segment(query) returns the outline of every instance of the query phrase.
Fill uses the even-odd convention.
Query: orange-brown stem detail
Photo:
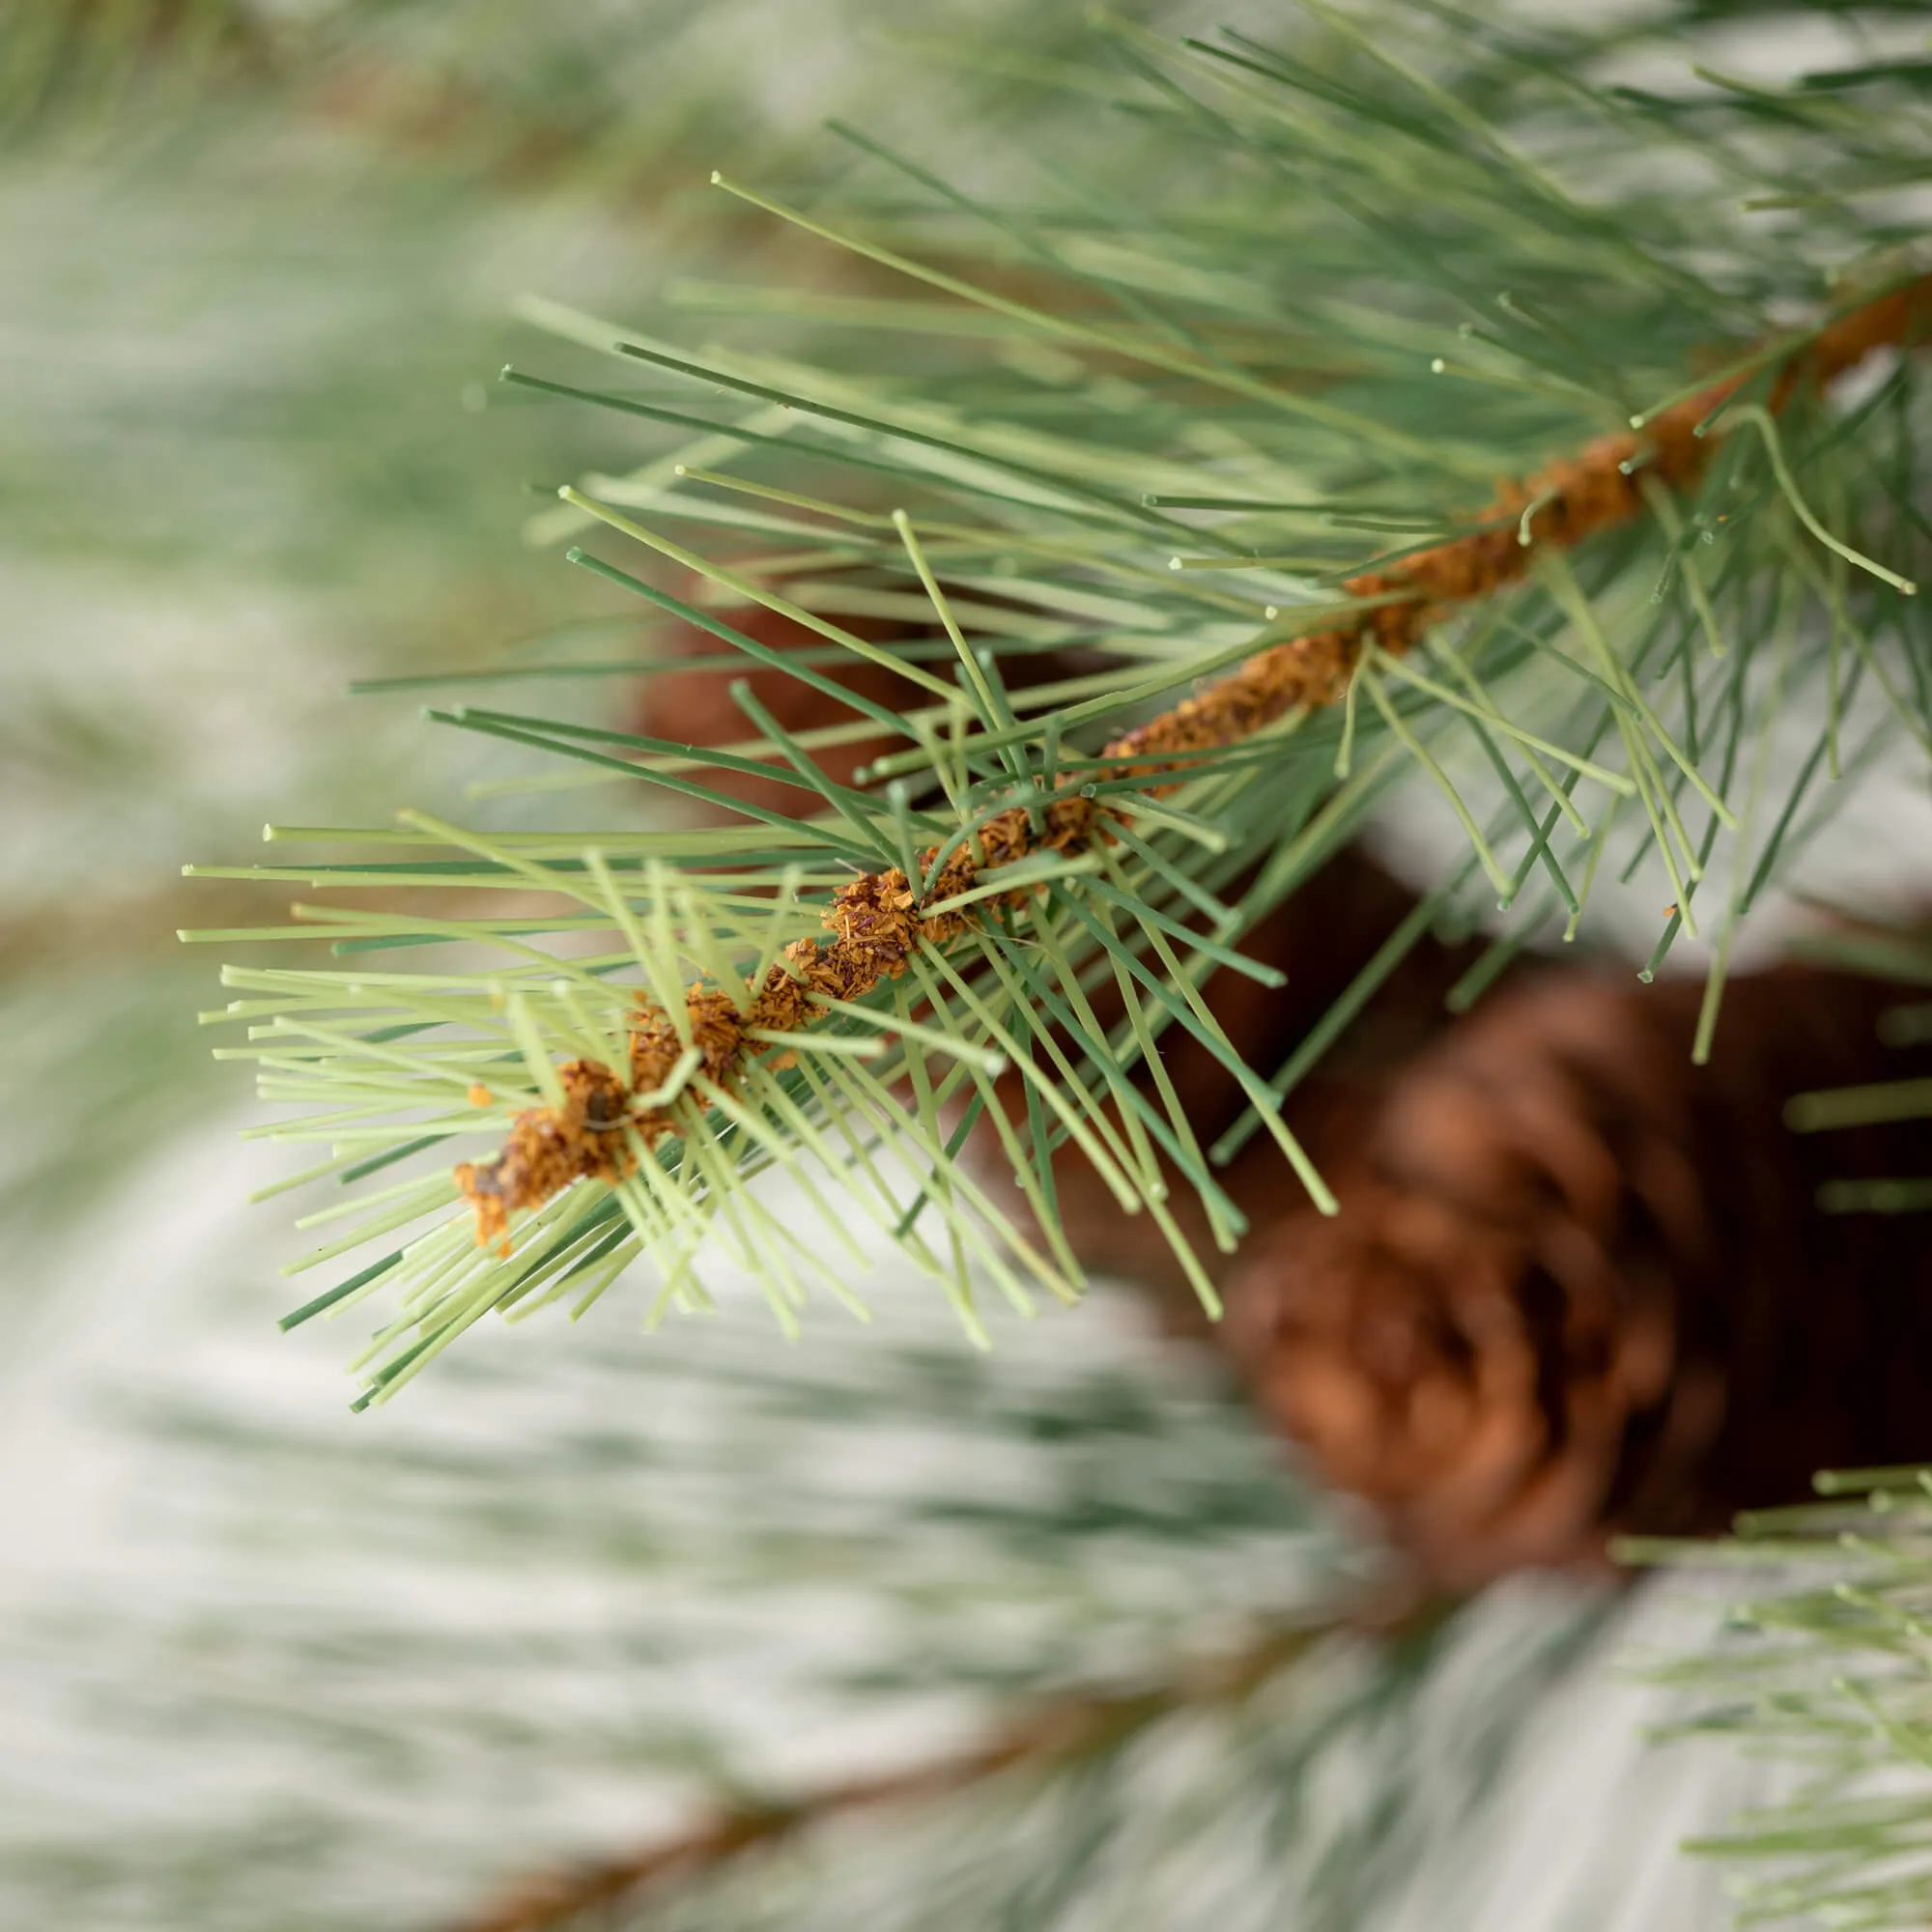
[[[1651,418],[1643,429],[1597,439],[1575,456],[1502,487],[1473,531],[1349,579],[1343,590],[1368,607],[1344,626],[1265,646],[1228,676],[1106,747],[1103,755],[1126,771],[1173,754],[1220,750],[1297,710],[1321,708],[1342,698],[1367,645],[1403,655],[1446,612],[1492,594],[1526,575],[1537,546],[1563,551],[1634,519],[1644,509],[1647,478],[1676,489],[1694,484],[1719,439],[1696,431],[1750,380],[1748,373],[1715,383]],[[728,1088],[751,1046],[749,1032],[798,1032],[821,1015],[814,995],[851,1001],[902,973],[914,949],[944,944],[973,924],[974,914],[922,910],[972,889],[979,873],[1040,852],[1069,853],[1090,840],[1112,811],[1077,795],[1048,807],[1037,835],[1027,809],[1016,805],[978,829],[979,859],[963,846],[952,854],[923,898],[898,867],[861,877],[837,890],[823,919],[833,937],[793,942],[743,1011],[726,992],[698,985],[688,994],[686,1022],[706,1080]],[[502,1239],[510,1212],[539,1206],[579,1178],[613,1178],[635,1165],[635,1145],[649,1147],[676,1128],[668,1108],[633,1104],[667,1082],[684,1047],[668,1015],[645,1007],[631,1036],[629,1088],[606,1068],[580,1060],[558,1068],[566,1104],[520,1114],[495,1160],[458,1165],[454,1178],[474,1208],[480,1243]],[[1828,383],[1881,347],[1911,342],[1932,319],[1932,274],[1836,317],[1783,359],[1767,400],[1776,411],[1802,385]]]
[[[913,950],[952,940],[973,923],[968,912],[923,913],[914,887],[901,869],[892,868],[838,887],[823,918],[833,939],[805,938],[788,945],[744,1011],[726,992],[697,984],[689,991],[686,1018],[703,1080],[728,1085],[758,1032],[793,1033],[811,1025],[823,1011],[816,999],[856,1000],[885,980],[902,976]],[[686,1047],[674,1025],[661,1009],[647,1006],[640,1012],[630,1037],[630,1086],[596,1062],[573,1061],[558,1068],[566,1104],[527,1109],[514,1121],[502,1151],[491,1162],[460,1164],[454,1179],[476,1211],[479,1242],[501,1239],[511,1211],[539,1205],[580,1178],[613,1179],[635,1167],[634,1136],[647,1148],[676,1128],[668,1106],[633,1106],[632,1095],[653,1093],[668,1082]],[[1097,811],[1092,802],[1077,796],[1050,804],[1036,836],[1026,808],[1010,808],[978,828],[979,862],[963,844],[942,866],[924,903],[935,904],[971,889],[980,872],[1039,852],[1064,852],[1086,841]],[[920,856],[928,867],[937,852],[932,847]]]

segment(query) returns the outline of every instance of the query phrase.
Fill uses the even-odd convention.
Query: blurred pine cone
[[[1861,978],[1786,966],[1729,986],[1710,1065],[1690,1064],[1701,985],[1639,986],[1551,969],[1521,981],[1442,1035],[1401,1074],[1345,1161],[1329,1170],[1341,1215],[1287,1214],[1245,1245],[1230,1292],[1229,1342],[1260,1404],[1332,1484],[1364,1498],[1432,1583],[1464,1589],[1520,1565],[1598,1565],[1613,1533],[1715,1530],[1738,1508],[1798,1498],[1816,1470],[1932,1455],[1932,1224],[1913,1216],[1828,1215],[1815,1204],[1828,1179],[1923,1171],[1932,1159],[1932,1127],[1921,1122],[1808,1137],[1790,1132],[1782,1109],[1794,1093],[1918,1072],[1879,1043],[1878,1019],[1902,989]]]

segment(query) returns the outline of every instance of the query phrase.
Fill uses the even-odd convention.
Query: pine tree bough
[[[626,1857],[574,1870],[542,1874],[523,1881],[451,1928],[451,1932],[546,1932],[599,1913],[639,1903],[659,1887],[694,1881],[753,1852],[768,1852],[852,1814],[930,1804],[1012,1773],[1041,1777],[1104,1761],[1162,1720],[1242,1702],[1323,1646],[1345,1640],[1386,1641],[1428,1630],[1435,1606],[1393,1593],[1323,1618],[1283,1625],[1226,1657],[1190,1664],[1171,1678],[1126,1692],[1077,1692],[1048,1701],[956,1753],[900,1771],[843,1780],[791,1802],[730,1808]]]
[[[644,1005],[630,1034],[628,1083],[598,1063],[576,1059],[556,1069],[564,1103],[522,1113],[495,1160],[458,1165],[454,1179],[474,1208],[479,1243],[503,1240],[510,1213],[538,1207],[580,1179],[616,1179],[636,1167],[637,1152],[677,1130],[667,1107],[649,1098],[672,1084],[690,1046],[704,1079],[728,1092],[746,1056],[814,1023],[831,1001],[851,1002],[902,974],[915,949],[942,946],[976,923],[977,911],[929,910],[973,890],[981,874],[1039,854],[1071,854],[1105,834],[1115,810],[1080,792],[1039,808],[1017,805],[989,819],[948,856],[923,891],[898,867],[865,875],[836,890],[823,918],[833,939],[793,941],[745,1008],[724,990],[697,984],[689,992],[683,1029],[661,1008]],[[1720,438],[1706,434],[1712,417],[1776,360],[1768,356],[1653,415],[1638,429],[1598,440],[1571,458],[1502,488],[1472,532],[1349,579],[1343,592],[1365,608],[1347,625],[1267,645],[1226,678],[1107,746],[1103,754],[1122,772],[1236,743],[1296,710],[1338,703],[1369,646],[1400,657],[1441,616],[1522,579],[1539,546],[1564,551],[1637,517],[1652,482],[1678,490],[1694,483]],[[1932,276],[1922,276],[1842,314],[1790,347],[1766,399],[1775,413],[1800,386],[1829,383],[1882,348],[1913,345],[1932,318]],[[927,848],[919,863],[930,874],[939,849]]]

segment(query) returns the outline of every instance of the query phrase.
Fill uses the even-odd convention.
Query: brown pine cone
[[[1598,1566],[1612,1534],[1715,1530],[1739,1507],[1796,1499],[1816,1469],[1932,1456],[1932,1225],[1910,1216],[1830,1216],[1815,1206],[1819,1186],[1831,1178],[1921,1172],[1932,1165],[1932,1129],[1923,1122],[1804,1137],[1785,1127],[1782,1105],[1794,1092],[1921,1072],[1880,1045],[1875,1023],[1902,989],[1845,976],[1787,967],[1731,984],[1709,1066],[1690,1065],[1700,985],[1628,986],[1581,973],[1543,972],[1450,1030],[1402,1074],[1335,1183],[1342,1215],[1288,1214],[1244,1248],[1231,1287],[1229,1342],[1262,1406],[1330,1483],[1364,1499],[1429,1582],[1460,1590],[1520,1566]]]

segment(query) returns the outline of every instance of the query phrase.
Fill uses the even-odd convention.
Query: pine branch
[[[943,1288],[976,1341],[986,1290],[1023,1311],[1078,1294],[1086,1264],[1057,1208],[1072,1152],[1211,1310],[1249,1217],[1222,1171],[1264,1132],[1319,1207],[1332,1199],[1285,1115],[1286,1100],[1430,923],[1524,906],[1451,996],[1466,1005],[1551,909],[1574,937],[1596,881],[1655,867],[1671,900],[1644,976],[1703,926],[1714,868],[1729,865],[1695,1041],[1709,1053],[1737,930],[1831,809],[1808,789],[1932,738],[1932,688],[1912,582],[1924,526],[1913,472],[1922,368],[1909,354],[1875,382],[1833,383],[1875,348],[1915,343],[1927,302],[1912,237],[1860,199],[1916,163],[1918,70],[1828,70],[1781,91],[1638,95],[1587,77],[1615,35],[1520,32],[1434,7],[1388,12],[1418,34],[1415,63],[1343,14],[1289,47],[1243,39],[1174,48],[1114,21],[1114,68],[1078,71],[1144,135],[1135,164],[1178,198],[1123,194],[1106,157],[1046,206],[960,186],[848,129],[886,191],[812,213],[726,182],[726,191],[858,262],[853,295],[701,291],[703,308],[798,309],[820,359],[682,346],[543,302],[526,319],[628,371],[618,390],[507,370],[526,399],[589,407],[675,439],[628,474],[588,476],[530,526],[608,586],[757,672],[735,696],[747,736],[720,747],[459,701],[433,719],[558,762],[489,791],[645,783],[713,816],[705,827],[482,833],[415,814],[392,831],[295,827],[273,836],[349,846],[344,857],[216,873],[442,895],[387,910],[302,903],[290,923],[196,937],[327,943],[340,968],[227,973],[265,1094],[303,1110],[266,1132],[330,1146],[315,1176],[381,1179],[358,1224],[347,1201],[309,1216],[328,1236],[289,1271],[375,1252],[291,1321],[399,1290],[357,1405],[386,1399],[483,1316],[590,1304],[646,1254],[661,1277],[648,1316],[706,1305],[699,1256],[736,1262],[788,1329],[818,1288],[859,1313],[867,1222]],[[1437,789],[1468,847],[1273,1070],[1249,1064],[1222,1022],[1231,984],[1280,985],[1281,967],[1241,948],[1411,772]],[[1240,1112],[1205,1140],[1160,1063],[1175,1040],[1226,1074]],[[469,675],[643,677],[663,664],[531,659]],[[405,1179],[383,1172],[478,1133],[497,1154]],[[1753,333],[1824,285],[1836,311],[1801,335]],[[1617,161],[1655,137],[1685,171],[1667,192]],[[390,951],[458,943],[486,951],[412,973]],[[1779,807],[1778,740],[1795,720],[1810,744]],[[650,581],[588,549],[594,539],[649,551]],[[470,1215],[364,1248],[468,1196]],[[781,1206],[746,1181],[780,1170],[793,1190]],[[919,284],[914,301],[870,293],[881,274]]]
[[[450,1932],[540,1932],[625,1904],[650,1888],[692,1881],[749,1855],[767,1853],[795,1838],[857,1814],[924,1804],[1009,1775],[1042,1776],[1117,1753],[1138,1734],[1177,1713],[1239,1702],[1333,1638],[1348,1632],[1391,1637],[1421,1626],[1425,1613],[1375,1605],[1358,1611],[1275,1629],[1230,1656],[1214,1659],[1139,1690],[1120,1693],[1084,1692],[1049,1700],[978,1743],[952,1754],[904,1770],[833,1783],[793,1801],[729,1808],[632,1855],[580,1870],[555,1873],[514,1884]]]
[[[496,1160],[458,1166],[457,1185],[475,1208],[479,1241],[501,1240],[510,1213],[539,1207],[581,1178],[621,1179],[677,1123],[666,1103],[647,1097],[680,1088],[691,1073],[729,1092],[747,1058],[904,974],[916,949],[943,947],[978,923],[980,914],[955,909],[976,896],[1019,905],[1033,886],[1003,881],[1030,858],[1069,859],[1133,810],[1095,803],[1096,781],[1145,780],[1173,758],[1233,747],[1288,715],[1339,703],[1366,657],[1403,657],[1449,609],[1480,600],[1527,574],[1539,554],[1564,551],[1644,513],[1647,479],[1678,491],[1694,485],[1721,440],[1715,420],[1755,375],[1776,373],[1768,408],[1775,413],[1803,384],[1823,385],[1879,349],[1914,341],[1932,313],[1932,276],[1922,276],[1834,317],[1808,333],[1748,353],[1745,369],[1652,414],[1640,426],[1500,491],[1469,534],[1346,580],[1342,595],[1359,613],[1344,625],[1271,644],[1212,689],[1107,745],[1095,778],[998,813],[976,826],[973,838],[921,851],[917,885],[906,869],[888,867],[837,889],[824,920],[835,941],[794,940],[747,1007],[720,988],[694,988],[680,1021],[660,1007],[646,1007],[631,1035],[629,1086],[597,1063],[576,1060],[559,1068],[563,1102],[520,1114]]]
[[[1868,1931],[1924,1923],[1932,1909],[1925,1782],[1932,1734],[1924,1663],[1932,1601],[1932,1468],[1909,1464],[1826,1472],[1815,1479],[1818,1501],[1743,1514],[1732,1537],[1715,1544],[1631,1540],[1618,1552],[1627,1561],[1739,1577],[1744,1600],[1731,1603],[1706,1649],[1652,1665],[1654,1679],[1703,1696],[1703,1710],[1659,1733],[1667,1740],[1710,1735],[1798,1775],[1791,1800],[1746,1813],[1730,1829],[1690,1840],[1686,1851],[1723,1862],[1744,1921],[1795,1918]]]

